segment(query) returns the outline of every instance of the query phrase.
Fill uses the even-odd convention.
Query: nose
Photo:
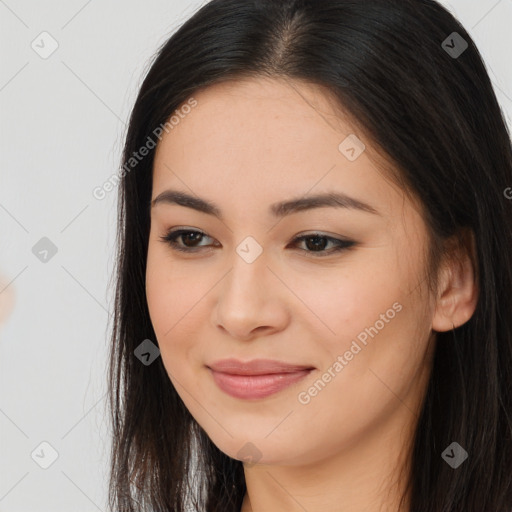
[[[289,321],[289,311],[286,300],[286,289],[267,265],[266,258],[262,255],[250,264],[239,256],[235,255],[232,268],[218,286],[213,313],[213,321],[217,328],[222,329],[228,333],[234,338],[247,341],[259,336],[268,335],[283,330]]]

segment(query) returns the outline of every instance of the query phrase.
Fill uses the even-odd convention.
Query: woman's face
[[[155,154],[152,200],[169,189],[214,204],[219,216],[163,198],[152,206],[146,281],[147,300],[163,363],[172,382],[187,408],[216,445],[232,458],[265,464],[297,465],[323,460],[367,442],[376,433],[396,439],[415,422],[429,376],[433,342],[427,352],[434,306],[427,292],[425,276],[426,227],[416,207],[379,172],[369,156],[373,148],[363,137],[364,151],[349,135],[355,132],[336,112],[318,87],[297,82],[255,79],[214,85],[194,95],[195,107],[182,109],[179,121],[162,139]],[[314,369],[295,374],[299,380],[287,382],[283,375],[268,379],[275,384],[286,381],[289,385],[276,391],[257,386],[255,377],[224,377],[236,387],[228,393],[219,386],[209,366],[227,357],[240,360],[269,359]],[[272,208],[276,203],[309,199],[322,194],[342,194],[352,199],[321,206],[305,203],[299,208]],[[176,245],[191,252],[181,252],[162,239],[169,230],[179,228],[204,234],[185,233],[174,239]]]

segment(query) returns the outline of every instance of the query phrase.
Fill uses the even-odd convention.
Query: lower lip
[[[301,380],[311,373],[312,369],[304,370],[290,373],[259,375],[236,375],[219,372],[209,369],[217,386],[223,391],[233,397],[245,399],[254,399],[263,398],[278,392],[295,383]]]

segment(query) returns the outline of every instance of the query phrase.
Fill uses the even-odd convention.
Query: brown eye
[[[189,229],[178,229],[173,231],[169,231],[161,240],[170,245],[174,249],[184,252],[196,252],[205,246],[200,246],[194,245],[203,240],[204,237],[209,238],[206,234],[200,231]],[[184,245],[180,244],[176,241],[181,238]]]
[[[297,237],[293,240],[291,245],[295,246],[300,243],[304,243],[306,248],[299,248],[305,255],[313,257],[323,257],[348,249],[357,243],[351,240],[339,239],[318,233],[312,233]],[[160,240],[170,245],[173,250],[187,253],[211,251],[213,246],[207,244],[197,245],[205,239],[211,238],[203,232],[196,230],[179,228],[181,229],[171,230]],[[333,245],[329,250],[325,250],[330,244]],[[219,243],[214,244],[219,248]],[[178,242],[181,238],[181,243]]]
[[[313,233],[311,234],[303,235],[294,239],[293,244],[304,242],[306,249],[298,249],[306,253],[313,253],[307,256],[320,257],[327,256],[333,253],[348,249],[356,244],[355,241],[339,239],[317,233]],[[329,243],[333,243],[334,247],[327,251],[325,249]]]

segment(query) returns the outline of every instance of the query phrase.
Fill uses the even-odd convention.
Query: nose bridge
[[[248,293],[253,295],[263,290],[263,284],[267,279],[266,274],[268,273],[267,264],[267,258],[262,246],[251,236],[246,236],[235,248],[235,252],[232,258],[232,269],[228,277],[229,287],[236,295]]]
[[[262,257],[264,251],[263,246],[252,235],[248,235],[236,246],[235,251],[238,256],[244,263],[248,265],[252,265],[259,260],[264,259],[267,259]]]

